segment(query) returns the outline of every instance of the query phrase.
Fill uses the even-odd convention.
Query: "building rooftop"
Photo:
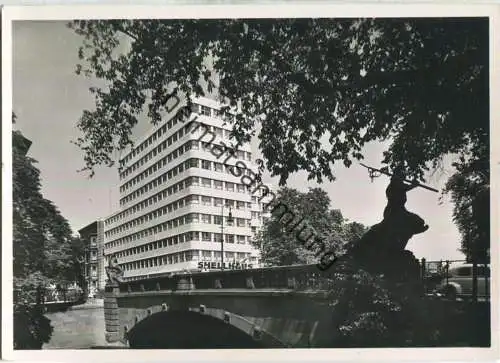
[[[14,131],[13,134],[13,138],[12,142],[14,147],[21,151],[25,156],[29,150],[30,146],[32,145],[32,141],[25,137],[25,135],[24,137],[20,131]]]

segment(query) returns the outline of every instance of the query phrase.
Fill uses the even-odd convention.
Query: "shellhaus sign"
[[[252,264],[241,263],[239,262],[232,262],[228,263],[224,262],[222,268],[230,270],[250,269],[254,268]],[[198,263],[198,268],[204,270],[220,270],[221,268],[221,263],[219,262],[203,261]]]

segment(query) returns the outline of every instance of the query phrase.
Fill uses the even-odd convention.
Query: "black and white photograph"
[[[386,12],[353,7],[352,11],[325,5],[186,6],[155,7],[97,6],[29,9],[5,7],[2,12],[3,148],[2,164],[3,266],[2,346],[11,358],[68,352],[67,360],[80,360],[79,352],[142,361],[137,349],[153,350],[150,357],[184,351],[236,361],[248,349],[314,359],[312,354],[352,353],[369,347],[361,358],[376,359],[389,350],[401,359],[413,358],[402,348],[437,349],[441,357],[498,357],[498,184],[499,158],[495,154],[493,81],[499,70],[493,67],[498,6],[467,6],[396,8]]]

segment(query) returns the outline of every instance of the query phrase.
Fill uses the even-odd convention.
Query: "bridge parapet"
[[[178,290],[207,289],[233,289],[237,288],[258,289],[268,288],[304,290],[310,289],[321,290],[328,290],[335,278],[335,274],[341,274],[347,272],[342,270],[333,268],[326,271],[322,271],[317,268],[316,263],[311,265],[285,266],[244,270],[229,270],[208,272],[192,273],[181,273],[173,275],[169,274],[120,283],[120,292],[139,292],[169,290],[173,291]]]

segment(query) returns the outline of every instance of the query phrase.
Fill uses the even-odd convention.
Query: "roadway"
[[[50,312],[45,315],[51,320],[51,324],[54,328],[52,336],[49,342],[43,345],[43,349],[86,349],[100,347],[106,345],[104,333],[105,329],[103,303],[103,299],[96,299],[81,305],[74,306],[63,312]]]

